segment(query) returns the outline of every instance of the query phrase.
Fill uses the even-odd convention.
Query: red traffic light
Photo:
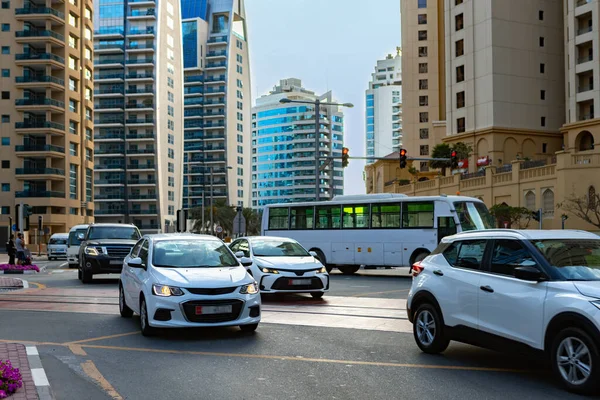
[[[400,152],[400,156],[404,157],[406,155],[407,151],[405,149],[401,149]]]
[[[456,151],[452,151],[451,156],[452,157],[457,157],[457,152]]]
[[[347,147],[343,147],[343,152],[342,150],[343,155],[348,155],[349,153],[349,149]]]

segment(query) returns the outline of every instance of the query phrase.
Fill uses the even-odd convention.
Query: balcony
[[[146,111],[153,110],[154,108],[154,104],[152,103],[127,103],[125,106],[126,109],[136,109],[142,111]]]
[[[49,18],[64,24],[64,20],[65,16],[64,13],[58,11],[52,8],[44,7],[28,7],[24,8],[19,8],[15,9],[16,20],[30,21],[33,20],[45,20]]]
[[[136,180],[128,180],[128,184],[131,185],[137,185],[144,186],[148,185],[152,186],[157,184],[156,180],[152,179],[138,179]]]
[[[101,83],[98,81],[122,81],[124,77],[125,76],[121,73],[117,73],[119,74],[95,74],[94,77],[96,83]]]
[[[156,169],[156,165],[154,164],[130,164],[132,165],[127,165],[127,169],[130,170],[152,170],[152,171]]]
[[[137,229],[144,230],[149,230],[156,229],[160,229],[159,225],[157,224],[140,224],[136,226],[139,228]]]
[[[124,103],[120,102],[122,103],[113,103],[95,104],[94,106],[94,110],[98,112],[110,112],[123,111],[124,107]]]
[[[46,64],[49,62],[57,66],[64,68],[65,61],[63,57],[50,53],[21,53],[15,55],[15,62],[19,65],[32,63],[41,64]]]
[[[65,151],[64,147],[57,146],[53,145],[47,145],[44,144],[40,145],[16,145],[15,150],[17,153],[22,152],[26,152],[30,153],[35,152],[49,152],[60,153],[64,155]]]
[[[154,52],[155,50],[155,46],[153,45],[146,45],[136,44],[134,45],[130,44],[126,46],[126,51],[128,52],[135,53]]]
[[[146,5],[150,6],[155,4],[155,1],[153,0],[129,0],[128,3],[131,4],[140,5],[138,6]]]
[[[154,37],[154,28],[152,27],[148,27],[145,29],[137,29],[133,28],[129,30],[128,34],[129,36],[148,37]]]
[[[592,0],[577,0],[576,4],[576,8],[577,7],[583,6],[587,4],[592,3]]]
[[[155,19],[156,19],[156,13],[154,9],[148,9],[146,10],[133,10],[127,15],[127,19],[134,20]]]
[[[94,151],[94,155],[96,156],[121,155],[121,156],[125,154],[125,150],[126,149],[117,147],[115,148],[103,148],[97,149]]]
[[[119,209],[115,209],[117,210],[95,210],[94,213],[96,215],[106,215],[104,216],[112,215],[116,215],[114,216],[120,215],[124,215],[124,211]]]
[[[213,94],[221,95],[225,94],[225,86],[221,86],[216,88],[212,87],[209,87],[204,90],[205,94]]]
[[[152,133],[146,133],[144,134],[130,134],[126,135],[126,138],[129,140],[153,140],[155,139],[155,135]]]
[[[185,76],[184,79],[184,83],[200,83],[204,82],[204,76],[202,75],[196,75],[192,76]]]
[[[52,168],[47,168],[43,167],[41,168],[29,167],[27,168],[16,168],[16,175],[57,175],[64,176],[65,172],[64,169]]]
[[[100,186],[102,186],[123,185],[124,183],[124,179],[97,179],[99,180],[94,180],[94,184]]]
[[[154,119],[144,119],[130,118],[125,121],[127,125],[154,125],[155,122]]]
[[[157,215],[158,211],[159,210],[153,209],[146,210],[136,209],[132,209],[134,210],[130,210],[130,215]]]
[[[53,99],[45,98],[35,99],[37,98],[32,98],[28,99],[15,99],[15,105],[17,109],[30,108],[32,107],[37,108],[46,108],[45,106],[52,108],[57,108],[63,111],[65,106],[64,102]]]
[[[109,141],[122,140],[126,139],[124,134],[111,134],[103,135],[98,134],[94,135],[94,141]]]
[[[103,59],[95,58],[94,61],[94,66],[111,67],[123,67],[125,61],[122,59],[113,58],[109,59]]]
[[[593,56],[592,55],[588,55],[586,56],[582,56],[577,59],[577,64],[582,64],[593,60]]]
[[[588,84],[586,85],[582,85],[578,86],[578,88],[577,93],[582,93],[593,90],[594,88],[593,84]]]
[[[126,94],[129,95],[153,95],[154,91],[152,87],[148,88],[144,88],[128,89],[126,90]]]
[[[144,58],[140,59],[129,59],[125,61],[125,64],[128,65],[140,65],[145,64],[143,65],[153,66],[154,64],[154,59],[152,58]]]
[[[28,190],[26,191],[18,191],[14,194],[16,198],[58,198],[65,199],[65,191],[34,191]]]
[[[210,63],[211,62],[207,63],[205,69],[208,70],[225,69],[227,65],[227,63],[225,62],[216,62]]]
[[[124,200],[124,198],[125,198],[123,193],[119,193],[121,194],[103,194],[95,195],[94,197],[94,201],[111,200]]]
[[[220,75],[216,76],[210,76],[205,79],[205,82],[211,83],[218,82],[225,82],[226,80],[226,76],[224,75]]]
[[[127,155],[154,155],[156,152],[156,150],[154,149],[130,149],[126,151]]]
[[[122,38],[124,36],[124,32],[123,28],[119,27],[102,27],[94,31],[94,39]]]
[[[65,132],[65,125],[53,122],[47,121],[26,121],[22,122],[15,122],[15,129],[54,129]]]
[[[151,80],[155,78],[154,74],[150,73],[131,73],[125,76],[129,80],[146,80],[150,79]]]
[[[124,93],[124,88],[120,87],[115,87],[117,88],[103,89],[98,89],[94,90],[94,95],[97,96],[105,96],[109,95],[113,96],[118,95],[122,96]]]
[[[208,43],[209,45],[214,44],[226,44],[227,42],[227,36],[217,36],[209,38]]]
[[[64,36],[60,34],[50,30],[23,30],[21,31],[16,31],[15,33],[16,41],[20,43],[45,42],[49,41],[55,43],[55,44],[64,46]]]
[[[125,165],[115,164],[99,164],[94,166],[95,170],[110,171],[123,171],[125,167],[123,166]]]
[[[15,79],[16,85],[19,87],[29,87],[52,86],[52,88],[57,89],[64,90],[64,80],[50,76],[17,76]],[[46,83],[49,85],[44,85]]]
[[[584,27],[577,30],[577,36],[579,36],[588,33],[592,31],[592,26],[587,26],[589,27]]]
[[[221,51],[210,51],[206,53],[207,60],[208,59],[213,58],[226,58],[227,56],[227,51],[223,50]]]
[[[145,195],[139,194],[130,194],[129,196],[129,200],[134,200],[132,201],[141,200],[155,200],[157,199],[157,195],[155,194],[143,194]]]
[[[99,54],[100,53],[122,53],[124,52],[122,43],[111,43],[105,44],[107,43],[103,44],[96,44],[94,47],[94,51]]]
[[[123,125],[125,119],[121,118],[112,118],[110,119],[96,119],[94,122],[95,126],[97,127],[104,126],[102,127],[114,126],[118,126]]]

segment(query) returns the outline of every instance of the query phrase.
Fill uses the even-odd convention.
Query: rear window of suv
[[[443,253],[444,256],[450,265],[458,268],[473,269],[477,270],[480,269],[486,247],[487,241],[479,239],[481,240],[472,240],[458,241],[451,244]]]

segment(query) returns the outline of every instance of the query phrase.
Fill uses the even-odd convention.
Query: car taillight
[[[424,268],[421,264],[421,262],[417,262],[413,264],[412,269],[412,276],[415,277],[419,275],[424,269]]]

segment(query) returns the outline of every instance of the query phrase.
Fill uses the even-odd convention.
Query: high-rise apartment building
[[[399,47],[396,56],[388,55],[385,60],[378,60],[366,93],[366,156],[383,157],[400,149],[402,144],[402,87],[401,52]],[[374,160],[367,160],[368,164]]]
[[[441,141],[442,137],[436,137],[437,132],[434,128],[437,122],[446,120],[445,87],[444,8],[444,0],[402,0],[401,5],[401,19],[403,93],[402,102],[403,146],[411,157],[429,157],[434,146]],[[429,171],[428,162],[424,161],[415,165],[419,171],[424,172]]]
[[[248,206],[250,202],[250,174],[251,106],[250,71],[247,30],[243,0],[182,0],[182,10],[185,78],[184,83],[184,171],[183,208],[198,207],[211,201],[224,200],[227,204]]]
[[[173,231],[176,218],[176,210],[180,208],[182,191],[183,126],[183,77],[180,8],[178,0],[100,0],[96,3],[94,47],[95,81],[94,101],[95,119],[95,180],[96,222],[126,222],[135,224],[144,231]]]
[[[291,78],[283,80],[268,94],[257,99],[252,111],[252,208],[260,208],[268,204],[315,201],[315,128],[315,107],[309,104],[280,103],[280,99],[287,98],[293,100],[334,102],[332,91],[319,96],[303,87],[300,79]],[[324,157],[341,157],[344,135],[343,114],[338,106],[320,106],[320,139],[319,156]],[[320,200],[330,199],[334,196],[343,194],[343,173],[342,162],[338,159],[329,162],[323,161],[320,176]]]
[[[93,105],[92,101],[93,81],[92,49],[93,5],[91,1],[42,2],[15,0],[1,2],[0,15],[0,134],[1,138],[0,151],[1,166],[0,221],[7,227],[11,216],[16,223],[15,206],[22,203],[32,206],[31,235],[37,226],[38,217],[42,215],[44,227],[50,228],[50,232],[66,232],[71,226],[93,220],[92,176],[93,172],[92,153]],[[7,229],[0,229],[3,238],[7,233]]]

